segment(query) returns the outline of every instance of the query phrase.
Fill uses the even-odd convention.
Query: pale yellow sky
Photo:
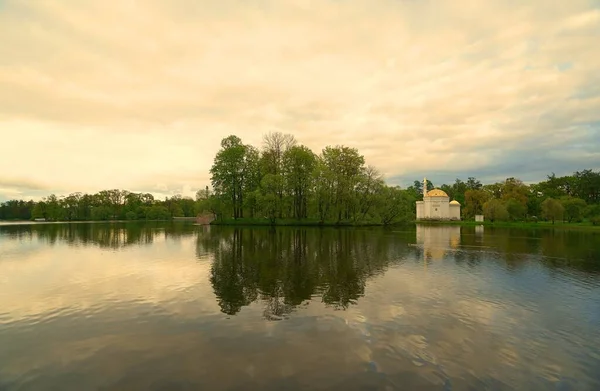
[[[572,0],[567,2],[494,0],[481,2],[463,0],[275,1],[232,1],[155,0],[106,2],[86,0],[34,1],[0,0],[0,199],[116,188],[165,194],[180,193],[188,195],[209,183],[209,170],[221,139],[233,133],[258,147],[262,134],[272,131],[288,132],[317,152],[327,145],[343,144],[359,148],[369,164],[377,166],[392,183],[409,183],[423,175],[442,181],[473,175],[485,180],[521,175],[526,180],[540,180],[548,173],[600,167],[600,50],[600,12],[597,1]]]

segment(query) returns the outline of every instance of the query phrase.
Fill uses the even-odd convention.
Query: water
[[[600,233],[458,227],[420,227],[405,229],[355,229],[199,227],[188,223],[112,224],[78,224],[0,225],[0,390],[297,390],[312,389],[365,390],[600,390]]]

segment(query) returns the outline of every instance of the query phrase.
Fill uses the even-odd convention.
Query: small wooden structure
[[[205,213],[203,214],[199,214],[196,218],[196,223],[202,225],[209,225],[215,218],[214,214],[210,213]]]

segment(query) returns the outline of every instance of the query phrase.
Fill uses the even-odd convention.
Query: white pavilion
[[[447,193],[440,189],[434,189],[430,191],[427,191],[427,182],[426,177],[423,182],[423,201],[416,201],[416,220],[460,220],[460,210],[461,206],[459,202],[455,200],[451,201]]]

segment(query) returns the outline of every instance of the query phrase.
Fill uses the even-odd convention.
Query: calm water
[[[383,229],[209,228],[184,223],[162,224],[80,224],[0,225],[0,390],[298,390],[302,389],[371,390],[600,390],[600,233],[444,227],[418,227],[410,229]]]

